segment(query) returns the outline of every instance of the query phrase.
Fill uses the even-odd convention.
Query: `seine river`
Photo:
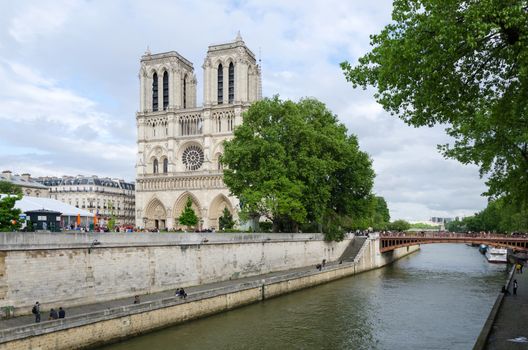
[[[108,350],[203,349],[471,349],[506,278],[507,272],[505,265],[489,264],[477,249],[458,244],[423,245],[421,250],[387,267],[255,304],[224,313],[141,336],[103,348]]]

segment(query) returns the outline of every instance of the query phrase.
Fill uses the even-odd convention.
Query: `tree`
[[[390,230],[399,231],[407,231],[411,226],[409,222],[399,219],[401,220],[397,220],[389,224],[388,227]]]
[[[346,61],[341,64],[347,79],[355,86],[366,87],[370,85],[377,87],[376,100],[388,111],[414,127],[440,125],[445,125],[447,134],[454,138],[454,144],[439,145],[442,153],[465,164],[473,163],[479,166],[481,176],[486,175],[488,188],[486,195],[493,199],[506,197],[521,210],[526,207],[528,199],[528,98],[528,0],[482,0],[478,1],[410,0],[395,0],[392,17],[394,22],[386,26],[379,34],[371,36],[372,51],[359,59],[358,65],[354,67]]]
[[[188,227],[197,225],[198,219],[198,218],[195,212],[192,207],[192,201],[190,197],[188,197],[187,200],[186,204],[180,216],[179,218],[178,216],[178,221],[180,224]]]
[[[110,218],[108,221],[107,226],[110,231],[113,231],[115,227],[116,223],[116,217],[113,204],[112,201],[108,201],[108,208],[110,211]]]
[[[12,194],[4,197],[0,199],[0,232],[6,232],[16,230],[20,228],[19,216],[22,210],[14,208],[16,201],[22,198],[21,194],[17,195]]]
[[[0,179],[0,194],[4,194],[23,195],[21,187],[17,185],[7,181],[1,181]]]
[[[375,196],[375,210],[374,214],[372,227],[376,230],[385,230],[390,222],[390,215],[388,207],[386,202],[384,198],[380,196]]]
[[[219,228],[222,230],[227,229],[231,229],[233,228],[235,223],[233,219],[233,217],[229,210],[225,208],[224,207],[223,214],[219,219]]]
[[[300,224],[314,223],[323,228],[329,239],[340,239],[344,229],[336,219],[360,217],[363,213],[372,189],[374,174],[369,156],[360,150],[355,135],[347,135],[347,130],[327,108],[324,104],[314,99],[303,99],[296,103],[288,100],[284,102],[276,96],[270,99],[264,99],[253,104],[244,115],[243,124],[235,129],[233,139],[224,143],[222,162],[225,166],[224,181],[233,195],[237,196],[243,204],[241,212],[242,217],[257,217],[264,216],[272,222],[274,231],[298,231]]]

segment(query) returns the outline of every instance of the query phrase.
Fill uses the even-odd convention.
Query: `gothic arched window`
[[[158,160],[156,159],[154,159],[153,166],[153,173],[156,174],[158,173]]]
[[[234,99],[234,66],[232,62],[231,62],[229,66],[228,75],[228,97],[229,103],[233,103]]]
[[[187,75],[185,75],[183,79],[183,108],[186,108],[186,103],[187,91],[186,87]]]
[[[218,104],[222,104],[223,102],[223,68],[222,64],[219,64],[218,68],[217,77],[217,102]]]
[[[155,73],[153,74],[152,93],[152,107],[153,111],[158,111],[158,77],[157,73]]]
[[[168,173],[168,160],[166,157],[163,161],[163,173],[166,173],[164,174]]]
[[[169,78],[168,73],[166,70],[163,75],[163,110],[166,110],[169,104]]]

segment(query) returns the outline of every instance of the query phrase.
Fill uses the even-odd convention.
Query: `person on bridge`
[[[513,295],[517,295],[517,291],[518,285],[516,278],[513,282]]]

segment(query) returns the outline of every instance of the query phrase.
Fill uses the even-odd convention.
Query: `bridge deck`
[[[528,237],[520,237],[500,235],[489,236],[491,235],[480,236],[460,234],[440,233],[436,234],[412,235],[406,234],[386,234],[380,235],[380,251],[385,252],[393,250],[397,248],[420,244],[445,243],[460,243],[483,244],[491,246],[509,248],[515,250],[528,252]]]

